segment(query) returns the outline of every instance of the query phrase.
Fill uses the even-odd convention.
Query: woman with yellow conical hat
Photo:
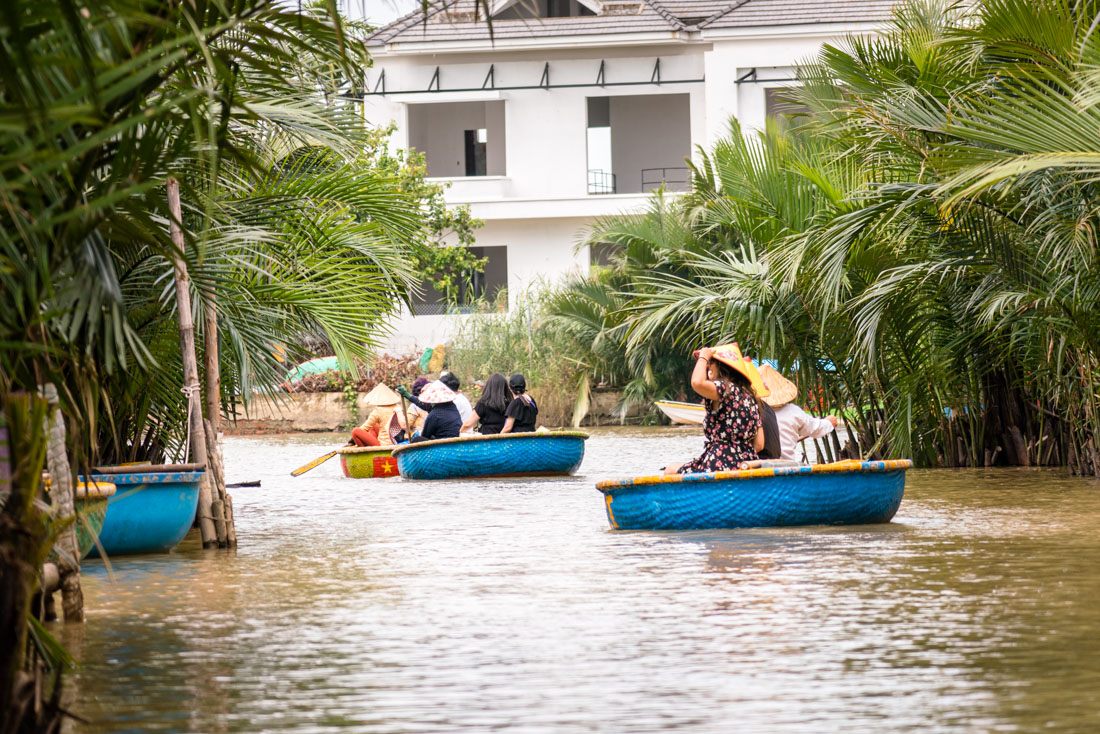
[[[396,409],[400,401],[400,396],[384,384],[379,383],[364,399],[368,406],[375,406],[365,422],[353,430],[349,445],[363,446],[390,446],[394,444],[393,438],[401,429]]]
[[[821,438],[832,432],[838,424],[837,416],[830,415],[823,418],[816,418],[806,413],[792,401],[797,397],[797,386],[769,365],[763,365],[760,370],[761,378],[771,394],[764,400],[773,408],[778,426],[781,458],[798,462],[797,454],[799,442],[807,438]]]
[[[738,469],[744,463],[755,459],[765,444],[757,401],[758,393],[768,394],[763,384],[753,385],[755,369],[749,370],[736,342],[712,348],[703,348],[696,353],[697,358],[691,377],[691,387],[706,400],[704,423],[704,454],[684,464],[672,464],[665,468],[665,474],[709,472]]]

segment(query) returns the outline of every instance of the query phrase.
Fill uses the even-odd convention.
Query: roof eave
[[[390,42],[370,46],[371,54],[377,57],[441,53],[498,52],[521,50],[543,50],[548,49],[663,45],[685,45],[699,40],[698,32],[678,31],[609,34],[587,34],[568,36],[533,37],[517,38],[476,39],[460,41],[418,41]]]

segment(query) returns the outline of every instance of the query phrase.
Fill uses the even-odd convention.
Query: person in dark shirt
[[[518,373],[512,375],[508,381],[508,385],[514,397],[506,411],[506,421],[500,433],[534,432],[538,413],[537,405],[532,397],[526,393],[526,383],[523,375]]]
[[[464,433],[469,431],[480,422],[480,433],[484,435],[500,434],[506,420],[506,412],[512,397],[506,378],[501,373],[494,373],[487,380],[480,399],[475,406],[471,414],[462,425],[461,430]]]
[[[458,408],[454,404],[456,393],[441,382],[435,381],[427,385],[418,397],[410,394],[401,386],[397,392],[414,404],[429,411],[420,434],[412,438],[410,443],[447,438],[455,438],[459,436],[462,422]]]

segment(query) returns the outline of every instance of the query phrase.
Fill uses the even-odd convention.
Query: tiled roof
[[[367,39],[370,45],[400,42],[458,41],[645,32],[768,26],[833,22],[880,22],[887,19],[896,0],[604,0],[605,14],[543,19],[495,19],[491,26],[477,15],[478,0],[431,0],[426,16],[418,10],[381,28]]]
[[[874,22],[880,23],[889,19],[896,0],[749,0],[742,3],[734,3],[730,10],[701,24],[701,27],[709,29],[716,28],[752,27],[802,24]]]

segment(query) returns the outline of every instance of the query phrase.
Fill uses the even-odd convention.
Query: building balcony
[[[497,201],[505,199],[509,196],[511,185],[510,178],[502,175],[496,176],[478,176],[432,177],[425,179],[428,182],[446,186],[445,198],[448,203],[469,203],[481,201]]]

